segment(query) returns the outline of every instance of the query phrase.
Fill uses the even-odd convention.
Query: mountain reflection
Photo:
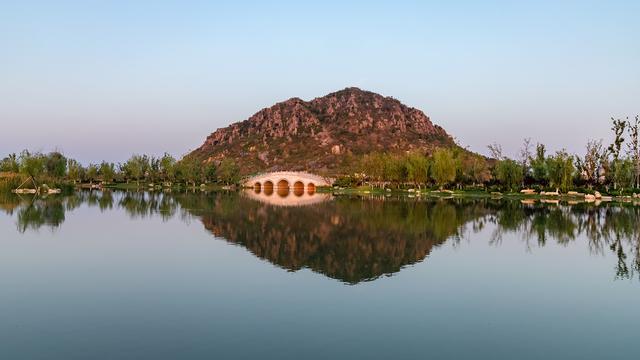
[[[474,204],[410,202],[341,198],[311,206],[295,208],[270,206],[237,196],[222,197],[216,206],[199,214],[204,226],[216,236],[244,247],[257,256],[286,269],[295,271],[305,267],[324,275],[350,283],[374,279],[382,275],[397,272],[404,266],[423,260],[431,251],[433,247],[440,245],[450,237],[458,236],[462,225],[481,215],[484,210]]]
[[[24,198],[12,194],[0,196],[0,210],[15,217],[18,231],[23,232],[43,228],[56,229],[64,222],[66,213],[83,206],[104,211],[123,210],[133,219],[160,217],[165,220],[178,216],[184,219],[196,218],[215,236],[245,248],[258,257],[291,272],[306,268],[344,282],[353,284],[396,273],[404,267],[424,260],[434,248],[448,241],[458,244],[468,235],[487,229],[491,231],[490,244],[500,245],[508,233],[521,239],[528,250],[554,242],[562,246],[568,246],[575,241],[587,241],[592,254],[614,253],[617,262],[614,266],[616,278],[629,278],[640,273],[640,207],[629,204],[574,204],[548,204],[486,199],[418,199],[383,197],[324,197],[308,200],[309,206],[275,206],[266,201],[257,201],[250,196],[233,193],[175,193],[87,191],[64,196],[53,196],[45,198]]]

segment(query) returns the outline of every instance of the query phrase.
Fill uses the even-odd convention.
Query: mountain
[[[407,106],[393,98],[351,87],[309,101],[293,98],[261,110],[248,119],[217,130],[207,137],[203,145],[187,156],[206,161],[220,161],[225,158],[231,158],[239,164],[243,174],[282,170],[306,170],[324,174],[336,174],[349,159],[372,152],[404,152],[414,150],[428,152],[439,146],[454,146],[453,140],[442,127],[433,124],[422,111]]]

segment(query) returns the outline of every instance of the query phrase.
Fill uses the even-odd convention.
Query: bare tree
[[[634,176],[635,188],[640,188],[640,145],[639,138],[640,122],[640,118],[637,114],[634,122],[629,122],[628,125],[629,138],[628,149],[628,154],[632,161],[634,166]]]
[[[523,167],[525,174],[528,173],[531,166],[531,162],[533,157],[533,145],[530,138],[526,138],[523,140],[523,144],[519,154],[521,163]]]
[[[488,145],[488,148],[491,154],[492,158],[499,160],[501,160],[505,159],[503,152],[502,146],[499,144],[494,142],[493,144]]]
[[[608,147],[608,151],[612,154],[613,158],[613,162],[611,167],[612,173],[613,171],[612,177],[614,185],[614,189],[617,189],[618,181],[618,172],[621,172],[620,156],[622,145],[625,141],[624,136],[627,124],[627,121],[624,120],[611,118],[613,124],[611,130],[615,133],[614,142]]]
[[[589,140],[586,147],[586,152],[582,161],[578,162],[580,172],[583,178],[588,184],[591,187],[599,181],[600,171],[604,166],[608,156],[608,152],[601,140]]]

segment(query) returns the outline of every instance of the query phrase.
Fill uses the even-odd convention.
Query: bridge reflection
[[[258,189],[247,189],[242,192],[242,195],[251,199],[265,203],[278,206],[303,206],[315,204],[331,200],[334,197],[330,194],[320,193],[316,193],[313,191],[305,191],[294,186],[293,192],[287,187],[278,188],[277,194],[267,190],[261,191]]]

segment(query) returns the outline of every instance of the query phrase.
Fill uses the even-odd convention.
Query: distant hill
[[[349,159],[372,152],[404,152],[414,150],[429,152],[440,146],[456,146],[452,139],[442,127],[433,124],[422,111],[406,106],[396,99],[356,88],[348,88],[309,101],[293,98],[261,110],[248,119],[217,130],[207,137],[203,145],[187,156],[206,161],[220,161],[225,158],[231,158],[239,164],[243,174],[281,170],[307,170],[322,174],[336,174]]]

